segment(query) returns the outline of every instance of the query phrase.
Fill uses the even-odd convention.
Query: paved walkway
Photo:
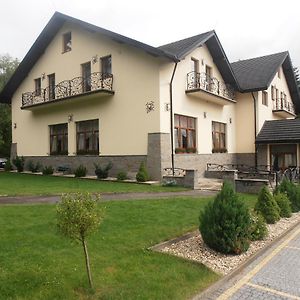
[[[213,191],[197,190],[188,190],[190,191],[174,192],[167,192],[145,193],[101,193],[101,200],[104,201],[130,200],[156,199],[163,198],[178,197],[182,197],[186,196],[191,197],[206,197],[213,196],[217,193]],[[55,203],[59,201],[60,197],[58,196],[16,196],[14,197],[0,197],[0,204],[16,204],[37,203]]]
[[[276,243],[262,255],[254,261],[238,274],[231,278],[224,278],[219,285],[217,284],[215,288],[213,287],[205,293],[198,296],[194,299],[243,300],[251,300],[270,299],[274,300],[283,299],[300,299],[300,224],[293,231]]]

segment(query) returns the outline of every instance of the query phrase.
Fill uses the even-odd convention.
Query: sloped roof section
[[[181,40],[158,47],[160,49],[167,53],[175,55],[179,60],[181,60],[195,49],[205,44],[213,58],[213,59],[225,82],[232,85],[234,88],[239,89],[238,84],[230,64],[223,48],[221,44],[215,31],[213,30],[204,33]]]
[[[250,59],[242,60],[235,62],[231,63],[232,68],[239,86],[241,92],[253,92],[262,90],[266,90],[270,85],[280,66],[282,66],[283,70],[294,105],[298,114],[300,111],[300,97],[295,78],[293,68],[290,58],[289,51],[282,52],[273,54]]]
[[[186,54],[188,52],[193,50],[204,43],[213,35],[214,35],[214,31],[211,31],[187,38],[177,41],[158,47],[158,49],[160,49],[168,53],[172,53],[174,55],[179,58],[183,58]]]
[[[295,119],[289,119],[279,120],[265,121],[264,124],[256,138],[256,144],[284,143],[300,143],[300,118]]]
[[[255,58],[243,60],[231,63],[232,68],[234,72],[239,83],[240,88],[244,91],[262,90],[267,88],[271,82],[279,68],[282,64],[288,55],[288,51],[269,55]]]
[[[157,48],[124,36],[105,29],[80,20],[58,12],[55,12],[50,20],[36,40],[22,61],[17,69],[0,94],[0,102],[9,103],[13,95],[13,94],[38,60],[64,23],[68,21],[78,25],[90,31],[101,34],[117,42],[127,44],[133,47],[135,47],[144,51],[151,55],[158,57],[164,57],[173,61],[179,61],[175,55],[167,53],[162,50]]]

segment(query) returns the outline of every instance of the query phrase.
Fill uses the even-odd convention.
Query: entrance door
[[[82,67],[83,86],[83,92],[87,92],[91,91],[91,63],[89,62],[81,65]]]

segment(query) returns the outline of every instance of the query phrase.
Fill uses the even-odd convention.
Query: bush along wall
[[[239,254],[247,250],[249,246],[251,237],[251,219],[249,211],[245,204],[234,191],[230,184],[225,182],[220,193],[215,197],[214,201],[210,202],[200,214],[200,224],[199,229],[205,243],[211,248],[217,251],[227,254]]]

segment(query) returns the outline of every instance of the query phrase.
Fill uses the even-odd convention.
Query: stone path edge
[[[298,226],[299,226],[300,222],[298,222],[286,230],[272,241],[256,252],[251,255],[248,259],[235,269],[228,274],[224,276],[216,282],[210,286],[200,293],[192,297],[191,300],[208,299],[209,295],[211,295],[215,292],[220,289],[220,287],[233,278],[238,275],[241,271],[247,267],[255,260],[260,256],[261,256],[266,253],[269,249],[281,240],[288,235]]]

